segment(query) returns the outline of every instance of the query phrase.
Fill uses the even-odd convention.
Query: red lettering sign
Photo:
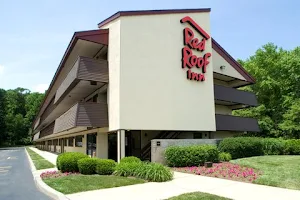
[[[209,58],[211,57],[211,53],[206,53],[202,56],[198,56],[194,55],[192,49],[202,52],[205,51],[206,43],[206,42],[210,37],[198,24],[189,17],[183,17],[185,18],[181,19],[181,23],[185,23],[186,22],[190,24],[195,30],[203,36],[203,39],[199,40],[201,39],[196,38],[194,32],[190,28],[186,27],[183,31],[184,40],[183,42],[185,46],[182,49],[182,68],[188,68],[187,75],[187,79],[191,80],[204,81],[205,79],[204,73],[206,73],[206,69],[209,63]],[[191,71],[190,69],[194,67],[201,69],[202,69],[202,73],[196,73]]]

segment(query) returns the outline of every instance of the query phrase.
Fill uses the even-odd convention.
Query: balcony
[[[95,90],[98,84],[96,83],[98,82],[103,84],[108,83],[109,78],[108,75],[108,65],[107,60],[96,60],[91,58],[83,57],[78,57],[78,58],[74,65],[58,89],[55,95],[54,104],[58,104],[66,95],[72,96],[76,96],[77,98],[81,98],[86,96]]]
[[[237,109],[246,107],[251,106],[256,106],[258,105],[257,100],[255,94],[250,92],[238,90],[234,88],[227,87],[219,85],[214,85],[214,91],[215,103],[218,105],[222,105],[231,106],[232,109]]]
[[[58,118],[55,120],[54,133],[58,133],[64,131],[66,131],[72,129],[76,127],[108,127],[108,111],[107,102],[103,101],[104,102],[97,103],[93,103],[81,102],[76,104],[72,107],[66,112]]]
[[[223,115],[217,114],[215,115],[216,121],[216,130],[219,131],[229,131],[246,132],[244,131],[251,132],[260,132],[260,131],[257,120],[252,118],[241,117],[228,115]]]

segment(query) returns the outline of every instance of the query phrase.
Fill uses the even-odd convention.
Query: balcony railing
[[[257,99],[254,93],[249,92],[245,91],[238,90],[234,88],[227,87],[219,85],[214,85],[214,92],[215,100],[219,102],[226,102],[223,104],[228,105],[232,105],[232,106],[236,105],[240,105],[257,106]]]
[[[231,131],[246,132],[244,131],[251,132],[260,132],[260,131],[257,120],[252,118],[241,117],[228,115],[223,115],[217,114],[215,115],[216,119],[216,130],[219,131]]]
[[[65,113],[55,120],[54,133],[58,133],[64,131],[77,127],[108,127],[108,110],[107,103],[105,102],[93,103],[85,102],[81,102],[76,104],[66,112]]]
[[[61,100],[68,90],[70,90],[81,80],[96,82],[108,83],[109,78],[108,77],[108,65],[107,60],[96,60],[91,58],[83,57],[78,57],[78,58],[74,65],[58,89],[56,93],[55,99],[54,101],[55,105],[59,100]]]

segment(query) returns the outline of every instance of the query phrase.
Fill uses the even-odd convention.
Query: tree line
[[[44,97],[44,94],[33,92],[27,89],[23,88],[19,88],[12,90],[8,90],[0,89],[0,146],[22,145],[26,144],[30,144],[32,138],[30,130],[31,130],[31,125],[38,111],[40,105]]]

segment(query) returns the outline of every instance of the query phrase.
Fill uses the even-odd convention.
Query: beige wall
[[[219,74],[223,74],[228,76],[237,78],[241,80],[247,80],[235,69],[221,56],[214,50],[212,51],[213,59],[213,71],[219,73]],[[220,66],[225,66],[225,69],[220,70]]]
[[[213,139],[222,139],[228,137],[232,137],[236,134],[234,132],[224,131],[217,131],[213,133]]]
[[[98,158],[102,158],[107,159],[108,157],[108,133],[104,132],[98,132],[97,137],[97,144],[96,155]]]
[[[183,47],[183,30],[186,26],[192,28],[187,24],[181,24],[180,20],[188,14],[167,14],[163,15],[127,16],[114,21],[103,28],[110,28],[108,59],[110,64],[109,107],[109,126],[110,130],[124,129],[143,130],[178,130],[215,131],[215,126],[213,84],[213,59],[211,58],[205,74],[206,81],[202,82],[187,80],[186,75],[187,70],[181,68],[181,51]],[[210,34],[210,20],[209,13],[189,13],[188,16],[192,17],[204,30]],[[212,52],[211,43],[210,39],[206,44],[206,52],[193,51],[194,55],[201,56],[207,52]],[[192,71],[200,73],[202,71],[194,67]],[[197,38],[202,38],[195,30],[194,32]]]
[[[214,84],[219,85],[225,86],[229,87],[229,84],[227,82],[215,79],[214,80]]]
[[[120,37],[120,28],[121,24],[120,19],[117,19],[102,28],[104,29],[109,28],[109,46],[108,51],[109,73],[109,82],[107,100],[108,105],[109,119],[109,129],[111,130],[115,130],[120,129],[120,52],[121,46]]]
[[[215,112],[216,114],[231,115],[232,113],[232,109],[229,108],[229,107],[221,105],[215,105]]]

